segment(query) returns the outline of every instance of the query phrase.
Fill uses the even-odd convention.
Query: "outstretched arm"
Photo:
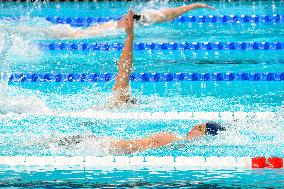
[[[175,135],[176,134],[165,132],[160,132],[158,133],[157,133],[148,137],[140,139],[128,140],[117,140],[112,142],[111,145],[112,148],[114,152],[128,154],[142,151],[150,149],[157,148],[167,145],[175,141],[180,140],[180,138]]]
[[[206,5],[208,4],[194,3],[196,4],[192,4],[179,7],[170,9],[161,10],[162,15],[161,17],[161,14],[153,15],[152,18],[154,22],[163,22],[170,21],[187,12],[194,9],[203,8],[207,8],[213,10],[217,10],[214,7],[210,6]]]
[[[124,21],[125,29],[127,36],[125,41],[124,46],[118,65],[118,72],[116,78],[115,83],[113,87],[113,91],[115,94],[115,99],[117,103],[123,103],[127,101],[130,97],[129,90],[129,77],[132,70],[133,56],[133,52],[134,28],[133,17],[134,13],[131,9]]]

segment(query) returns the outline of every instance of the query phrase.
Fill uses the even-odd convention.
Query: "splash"
[[[43,54],[43,53],[33,41],[32,40],[36,39],[29,36],[23,35],[29,33],[28,29],[24,27],[22,31],[13,21],[7,20],[0,20],[0,49],[2,46],[2,52],[6,47],[6,52],[7,50],[5,57],[3,55],[5,54],[3,51],[1,54],[1,66],[2,68],[9,63],[10,69],[12,69],[14,65],[15,66],[19,66],[20,65],[24,63],[22,62],[28,62],[29,64],[34,63],[38,63],[41,58],[42,58]],[[1,71],[1,73],[3,73],[3,69]],[[7,62],[5,63],[5,65],[3,61]]]
[[[0,65],[0,114],[17,113],[17,114],[22,113],[29,113],[42,112],[46,112],[50,111],[48,109],[40,99],[35,96],[28,96],[18,95],[14,96],[10,95],[10,93],[8,83],[10,75],[10,71],[9,66],[10,68],[9,60],[8,58],[11,52],[16,52],[13,50],[15,50],[13,46],[17,40],[14,40],[14,35],[13,33],[9,33],[9,31],[6,31],[2,36],[3,39],[0,44],[2,48],[0,59],[1,64]]]
[[[7,58],[10,48],[12,44],[12,40],[10,35],[6,32],[5,31],[3,38],[4,36],[4,40],[2,45],[1,43],[2,48],[1,48],[0,63],[1,61],[0,68],[0,100],[2,101],[7,98],[8,92],[8,81],[10,73],[9,75],[8,71],[9,73],[9,67],[8,63]]]

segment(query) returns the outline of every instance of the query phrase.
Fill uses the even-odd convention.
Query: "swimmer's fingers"
[[[134,11],[130,9],[128,14],[127,21],[128,19],[128,24],[131,26],[135,25],[133,24],[134,22],[134,18],[133,20],[134,15]]]
[[[216,8],[212,6],[210,6],[206,4],[205,3],[203,7],[206,8],[213,10],[216,10]]]
[[[125,26],[125,30],[128,34],[133,33],[134,24],[134,20],[133,18],[134,14],[133,10],[130,10],[127,16]]]
[[[212,6],[206,5],[208,4],[197,3],[198,6],[202,8],[207,8],[212,10],[216,10],[216,8]]]
[[[206,7],[212,10],[216,10],[216,8],[212,6],[210,6]]]

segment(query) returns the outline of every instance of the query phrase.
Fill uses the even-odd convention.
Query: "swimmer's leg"
[[[80,38],[86,38],[95,36],[103,34],[105,32],[119,29],[124,27],[124,18],[123,16],[120,20],[116,21],[111,21],[97,25],[93,26],[91,26],[85,29],[68,27],[69,26],[65,26],[66,30],[58,33],[61,36],[67,38],[75,39]]]
[[[194,9],[201,8],[207,8],[212,10],[216,10],[214,7],[210,6],[206,5],[208,4],[194,3],[196,4],[192,4],[179,7],[170,9],[166,9],[162,10],[151,16],[151,20],[154,22],[165,22],[170,21],[187,12]]]
[[[74,28],[67,24],[61,25],[56,25],[51,27],[49,32],[45,32],[47,35],[55,38],[74,39],[87,38],[92,37],[103,34],[105,32],[119,29],[123,27],[123,18],[122,19],[118,21],[111,21],[97,25],[91,26],[85,29],[79,28]]]
[[[85,35],[92,36],[98,35],[104,33],[105,31],[109,31],[119,29],[124,27],[124,19],[126,18],[122,17],[120,20],[116,21],[110,21],[102,24],[89,27],[84,30],[83,31]]]

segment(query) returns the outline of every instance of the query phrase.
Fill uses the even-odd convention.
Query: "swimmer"
[[[111,31],[123,28],[126,16],[122,16],[121,20],[115,21],[111,21],[102,24],[89,27],[84,29],[80,28],[74,28],[67,24],[61,25],[63,24],[52,26],[50,31],[43,32],[48,36],[58,38],[73,39],[82,38],[86,38],[99,35],[107,31]],[[194,9],[203,8],[211,9],[212,10],[216,10],[214,7],[199,3],[192,4],[183,6],[175,8],[158,10],[150,9],[143,11],[139,14],[134,14],[133,17],[136,22],[143,25],[148,25],[156,23],[160,23],[170,21],[185,13]]]
[[[144,138],[136,139],[115,139],[108,137],[100,137],[93,135],[86,136],[80,135],[58,138],[54,138],[51,140],[45,142],[45,144],[52,143],[53,147],[55,145],[60,148],[67,149],[76,149],[80,150],[84,149],[88,152],[96,151],[100,150],[98,148],[103,149],[106,154],[130,154],[147,150],[159,148],[180,141],[191,141],[202,137],[206,135],[214,136],[218,135],[220,131],[225,131],[225,128],[220,125],[220,124],[212,122],[205,123],[196,125],[187,133],[185,137],[180,136],[172,132],[159,132]]]

